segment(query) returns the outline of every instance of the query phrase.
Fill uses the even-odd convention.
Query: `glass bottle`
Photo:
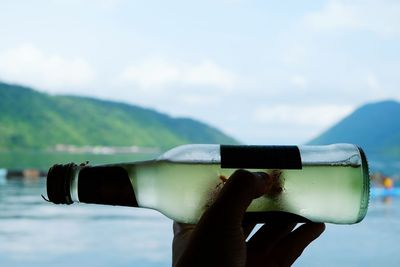
[[[59,204],[70,204],[78,202],[148,208],[157,210],[173,220],[184,223],[196,223],[204,212],[213,202],[229,176],[237,169],[247,169],[251,171],[266,172],[272,176],[274,190],[252,201],[245,216],[259,222],[267,220],[270,216],[283,216],[294,213],[301,221],[308,221],[347,224],[357,223],[365,217],[367,211],[369,198],[369,180],[368,165],[364,152],[358,146],[350,144],[337,144],[322,146],[233,146],[200,144],[198,145],[183,145],[168,151],[155,160],[127,163],[94,166],[70,164],[53,166],[49,171],[47,179],[47,190],[49,201]]]

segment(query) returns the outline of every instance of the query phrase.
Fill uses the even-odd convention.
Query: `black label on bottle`
[[[296,146],[244,146],[224,145],[220,145],[221,165],[222,168],[230,168],[261,169],[302,169],[302,163],[299,148]]]
[[[125,206],[138,207],[138,205],[133,188],[127,173],[123,168],[115,166],[116,167],[108,166],[96,166],[94,167],[86,167],[81,170],[79,174],[78,187],[78,196],[80,202],[100,204]]]

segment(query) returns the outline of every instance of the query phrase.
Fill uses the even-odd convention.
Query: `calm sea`
[[[155,211],[140,209],[91,205],[79,205],[63,206],[47,203],[39,196],[44,193],[45,183],[43,179],[36,181],[10,180],[0,182],[0,266],[36,266],[40,267],[55,266],[112,266],[116,267],[129,266],[171,266],[171,258],[172,222]],[[295,266],[400,266],[400,198],[387,199],[375,198],[370,201],[370,208],[366,219],[360,224],[348,226],[328,225],[325,234],[309,247]]]

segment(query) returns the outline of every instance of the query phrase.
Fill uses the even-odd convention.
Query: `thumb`
[[[253,199],[259,197],[267,192],[272,183],[269,175],[261,172],[251,172],[243,170],[237,170],[229,178],[213,205],[207,211],[205,215],[209,221],[219,222],[223,223],[228,222],[231,224],[233,222],[241,224],[245,212]]]

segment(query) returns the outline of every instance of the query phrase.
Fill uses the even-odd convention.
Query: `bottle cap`
[[[71,198],[70,191],[70,185],[71,179],[77,166],[75,163],[70,163],[68,164],[56,164],[49,169],[47,177],[47,193],[49,201],[58,204],[72,204],[73,202]]]

